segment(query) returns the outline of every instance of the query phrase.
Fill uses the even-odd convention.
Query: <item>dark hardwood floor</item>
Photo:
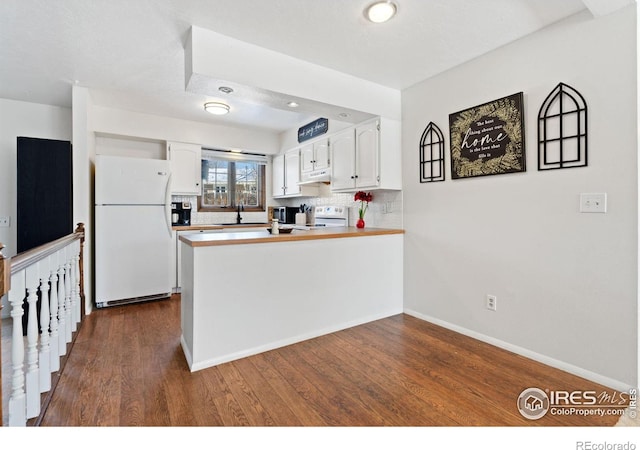
[[[175,296],[168,300],[96,310],[85,318],[41,426],[570,426],[612,426],[618,417],[547,416],[535,421],[524,419],[517,410],[516,401],[523,389],[531,387],[574,390],[611,390],[574,376],[406,315],[399,315],[193,373],[189,371],[180,344],[180,298]]]

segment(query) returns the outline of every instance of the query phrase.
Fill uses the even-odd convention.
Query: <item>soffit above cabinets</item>
[[[367,22],[362,11],[367,2],[346,2],[342,0],[220,0],[213,2],[198,0],[176,0],[87,2],[71,0],[3,0],[0,4],[0,62],[0,98],[70,107],[73,84],[89,88],[94,105],[201,122],[253,127],[279,132],[332,112],[334,106],[368,114],[378,114],[377,106],[351,100],[345,102],[344,87],[332,91],[334,80],[349,80],[352,92],[378,92],[368,97],[379,99],[387,92],[398,91],[574,14],[585,12],[584,20],[630,4],[633,0],[493,0],[470,2],[466,0],[397,0],[399,14],[384,25]],[[315,98],[276,88],[277,78],[270,86],[250,92],[256,85],[250,80],[231,80],[201,72],[209,78],[205,84],[202,79],[190,86],[185,71],[187,41],[192,25],[321,69],[311,71],[305,79],[323,93]],[[203,105],[221,94],[202,89],[204,85],[220,79],[248,88],[246,98],[226,96],[233,109],[230,114],[218,118],[204,112]],[[303,108],[294,111],[273,107],[273,102],[284,100],[284,95],[293,95]],[[250,74],[259,79],[260,71]],[[363,119],[353,117],[353,124]]]

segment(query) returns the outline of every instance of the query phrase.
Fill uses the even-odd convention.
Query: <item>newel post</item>
[[[10,287],[10,259],[5,257],[2,252],[4,245],[0,242],[0,299],[9,291]],[[2,400],[2,389],[0,389],[0,417],[3,417]],[[0,357],[0,386],[2,386],[2,360]],[[2,350],[1,339],[0,342],[0,354],[2,354]],[[0,300],[0,313],[2,309],[2,304]],[[0,321],[0,336],[1,334],[1,319]],[[0,426],[2,426],[2,422],[0,419]]]
[[[80,301],[81,306],[80,319],[82,320],[85,315],[85,301],[84,278],[84,254],[85,232],[85,227],[84,223],[78,223],[75,232],[77,233],[81,233],[82,235],[80,239],[80,246],[78,266],[79,276],[78,275],[79,290],[78,294],[79,294],[81,302]]]

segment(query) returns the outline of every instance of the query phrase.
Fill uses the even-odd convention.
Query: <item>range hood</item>
[[[301,175],[301,180],[297,185],[304,185],[318,183],[328,183],[331,179],[331,175],[330,168],[326,168],[303,173]]]

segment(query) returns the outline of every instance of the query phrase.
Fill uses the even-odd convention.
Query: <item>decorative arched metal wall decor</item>
[[[583,96],[575,89],[564,83],[559,83],[543,102],[538,115],[538,170],[547,170],[587,166],[587,107]]]
[[[444,162],[444,138],[441,130],[433,122],[429,122],[422,135],[420,142],[420,183],[441,181],[445,181]]]

